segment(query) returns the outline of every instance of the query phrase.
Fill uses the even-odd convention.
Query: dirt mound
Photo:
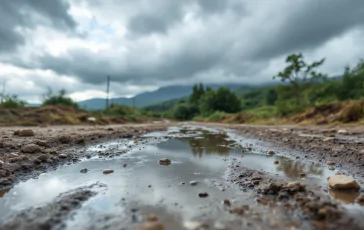
[[[99,113],[92,113],[79,109],[71,107],[55,106],[45,106],[47,107],[27,108],[5,109],[0,109],[0,126],[27,126],[50,125],[76,125],[89,124],[88,117],[96,117],[96,124],[104,125],[111,124],[120,124],[129,123],[133,121],[121,116],[106,116]],[[139,121],[145,121],[147,118],[140,118]]]
[[[292,117],[292,121],[299,124],[317,124],[315,125],[334,123],[343,123],[356,122],[364,118],[364,100],[357,100],[355,101],[337,102],[318,106],[310,109],[303,113],[304,114],[299,114]]]
[[[238,113],[240,114],[227,114],[223,116],[222,117],[220,122],[225,123],[247,123],[250,119],[254,117],[254,115],[250,114]]]

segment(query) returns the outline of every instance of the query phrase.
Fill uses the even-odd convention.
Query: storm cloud
[[[239,0],[189,0],[181,1],[159,0],[102,0],[34,1],[16,0],[0,6],[0,47],[0,51],[8,52],[19,46],[23,49],[23,53],[14,51],[11,56],[0,57],[0,61],[28,70],[51,71],[55,76],[72,78],[76,82],[70,90],[79,96],[86,85],[94,90],[103,87],[107,75],[111,76],[115,87],[128,87],[137,93],[144,89],[167,85],[202,82],[235,82],[243,84],[255,84],[269,81],[284,65],[284,57],[294,52],[301,52],[310,60],[327,58],[323,71],[335,76],[347,64],[353,65],[364,56],[364,44],[360,41],[364,31],[364,5],[361,0],[322,0],[276,0],[249,1]],[[68,34],[69,30],[85,32],[86,36],[74,37]],[[21,32],[26,29],[27,37]],[[35,50],[31,44],[36,44]]]

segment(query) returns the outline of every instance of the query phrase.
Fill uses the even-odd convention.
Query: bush
[[[74,102],[71,98],[67,97],[66,96],[66,92],[64,89],[60,90],[58,94],[53,94],[52,90],[50,88],[47,93],[44,97],[44,102],[43,100],[42,106],[54,105],[55,106],[66,106],[71,107],[78,108],[78,104]]]
[[[221,111],[229,113],[235,113],[240,111],[241,109],[241,103],[239,99],[236,95],[236,94],[231,91],[228,88],[222,87],[216,91],[210,90],[205,93],[202,98],[201,98],[199,107],[202,114],[203,115],[207,116],[215,111]]]
[[[22,100],[18,99],[19,98],[15,95],[6,95],[2,97],[2,100],[0,104],[0,108],[7,109],[16,108],[20,108],[25,106],[26,104],[26,102]]]
[[[175,106],[172,111],[172,116],[174,119],[181,120],[191,120],[199,112],[197,106],[191,105],[187,103],[180,103]]]

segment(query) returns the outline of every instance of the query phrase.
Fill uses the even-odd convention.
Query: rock
[[[333,137],[328,137],[323,140],[325,142],[333,141],[336,139]]]
[[[364,204],[364,194],[360,194],[356,199],[355,202],[360,204]]]
[[[196,181],[191,181],[188,183],[192,186],[195,186],[199,183]]]
[[[222,202],[224,205],[229,206],[231,205],[230,201],[228,199],[224,199]]]
[[[171,164],[171,160],[167,158],[163,158],[159,160],[159,164],[162,165],[170,165]]]
[[[267,155],[271,155],[269,156],[274,155],[275,155],[275,152],[271,150],[270,149],[267,153]]]
[[[332,157],[336,157],[340,156],[336,153],[332,154]]]
[[[286,185],[286,187],[292,187],[301,186],[301,183],[296,181],[292,182],[288,182]]]
[[[68,157],[68,155],[66,154],[59,154],[58,157],[62,159],[64,159]]]
[[[220,191],[225,191],[227,189],[223,188],[220,188]]]
[[[0,160],[0,169],[3,168],[4,164],[4,162]]]
[[[13,135],[19,135],[20,131],[21,130],[18,130],[14,131]]]
[[[39,146],[35,144],[30,144],[26,145],[21,148],[21,152],[26,153],[31,153],[40,152],[41,150]]]
[[[349,132],[346,130],[338,130],[337,133],[340,134],[347,134]]]
[[[105,169],[104,171],[103,169],[103,174],[110,174],[114,172],[114,170],[110,169]]]
[[[279,164],[279,161],[274,161],[274,164]]]
[[[124,169],[126,166],[127,168],[127,164],[123,164]]]
[[[12,181],[7,178],[1,178],[0,181],[0,185],[3,186],[7,186],[12,185]]]
[[[84,145],[85,144],[85,140],[82,138],[78,139],[74,142],[79,145]]]
[[[24,137],[36,136],[35,135],[35,134],[33,130],[29,129],[23,129],[19,131],[18,135]]]
[[[11,175],[11,171],[7,169],[0,169],[0,177],[7,177]]]
[[[86,168],[84,168],[80,170],[80,173],[87,173],[88,171],[88,169]]]
[[[40,155],[37,159],[43,162],[46,162],[48,158],[49,157],[45,154],[41,154],[43,155]]]
[[[150,214],[147,219],[147,221],[140,226],[139,230],[163,230],[165,229],[163,223],[160,221],[158,219],[154,214]]]
[[[36,144],[43,147],[48,148],[50,147],[48,143],[49,142],[39,140],[39,141],[36,142]]]
[[[331,166],[329,166],[328,169],[331,170],[335,170],[335,167]]]
[[[197,195],[201,198],[205,198],[208,197],[208,193],[204,192],[205,193],[200,193]]]
[[[38,159],[34,159],[33,163],[34,161],[34,164],[41,164],[42,162],[42,161]]]
[[[69,144],[71,142],[71,138],[67,136],[62,136],[58,138],[58,141],[63,144]]]
[[[300,173],[300,177],[305,177],[307,175],[304,173]]]
[[[181,182],[181,185],[185,185],[185,182]]]
[[[330,188],[340,190],[360,190],[360,187],[356,181],[356,180],[350,177],[343,175],[335,175],[330,177],[327,184]]]
[[[148,185],[148,188],[151,188],[152,186],[153,185]]]
[[[326,164],[329,165],[335,165],[335,162],[331,161],[327,161]]]

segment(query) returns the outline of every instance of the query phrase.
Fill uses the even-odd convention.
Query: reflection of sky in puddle
[[[126,210],[143,206],[162,206],[170,212],[179,212],[183,218],[190,219],[201,214],[201,207],[208,206],[220,200],[233,197],[248,204],[254,202],[247,194],[234,189],[229,189],[225,192],[221,192],[218,188],[210,186],[216,182],[221,181],[227,166],[233,157],[244,166],[253,169],[257,169],[287,177],[297,181],[301,172],[308,173],[307,180],[320,181],[321,184],[327,176],[334,174],[323,167],[294,161],[278,156],[268,157],[262,154],[247,153],[242,157],[239,149],[232,149],[232,140],[227,140],[215,135],[205,133],[203,138],[190,138],[165,139],[157,144],[155,138],[147,144],[137,145],[132,141],[112,142],[102,145],[108,148],[89,148],[88,151],[110,151],[110,147],[116,150],[117,144],[119,151],[125,144],[134,146],[130,153],[116,158],[105,160],[95,158],[72,165],[61,167],[55,171],[42,175],[37,179],[32,179],[26,182],[18,184],[0,199],[0,220],[9,214],[27,207],[38,206],[50,201],[62,192],[84,185],[100,182],[107,185],[107,189],[86,203],[85,207],[79,212],[75,219],[79,223],[86,222],[93,218],[89,212],[100,213],[119,213],[122,218],[127,218]],[[158,160],[166,157],[172,159],[172,164],[167,167],[158,165]],[[197,193],[206,191],[211,195],[206,199],[198,198]],[[107,175],[102,174],[103,169],[114,169],[115,173]],[[193,180],[201,182],[198,186],[190,186],[188,182]],[[85,174],[80,173],[81,168],[89,168],[89,172]],[[124,197],[126,204],[119,204]],[[274,164],[275,159],[279,161],[279,165]],[[127,164],[127,168],[123,168],[123,164]],[[213,212],[206,208],[205,212]],[[187,185],[180,185],[183,181]],[[224,161],[228,156],[229,161]],[[141,145],[145,147],[140,150]]]

